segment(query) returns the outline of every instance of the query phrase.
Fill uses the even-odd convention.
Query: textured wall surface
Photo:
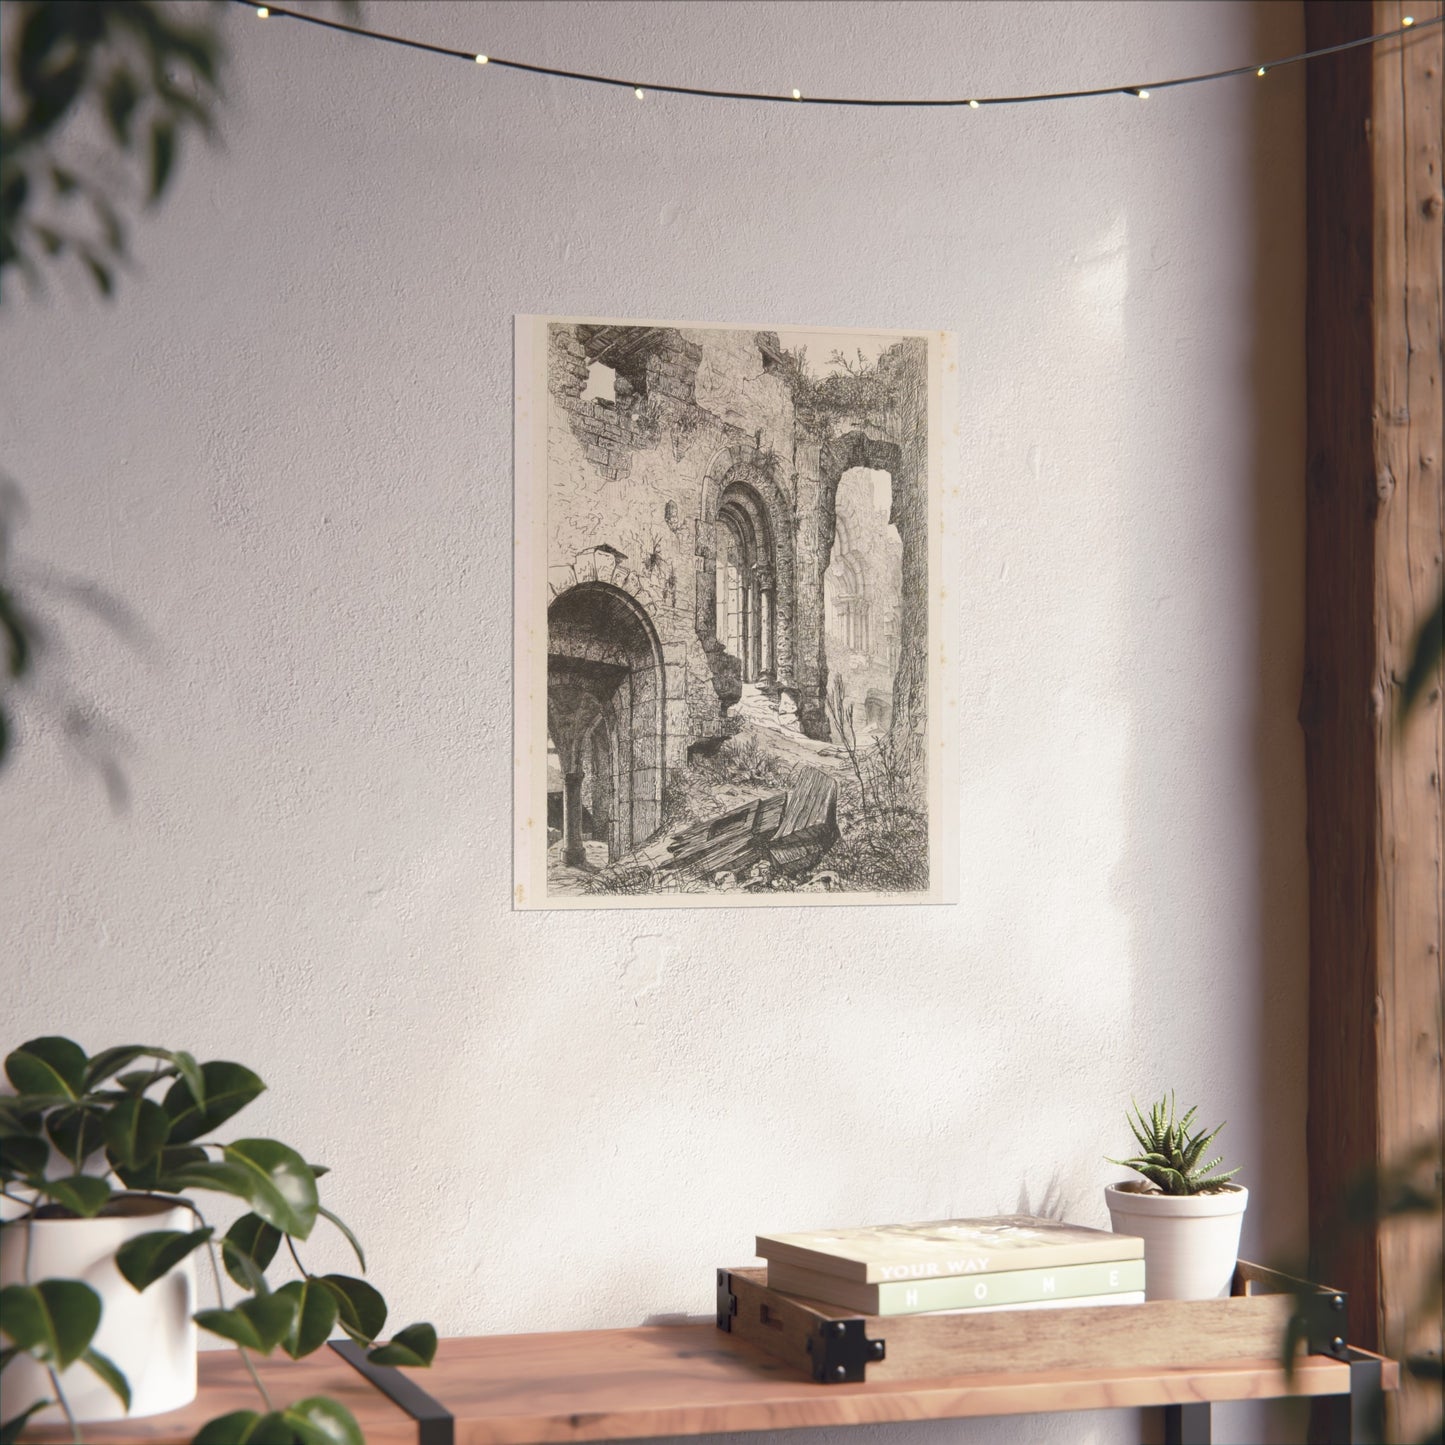
[[[71,1032],[90,1047],[142,1039],[251,1063],[272,1089],[243,1119],[332,1166],[326,1198],[359,1232],[396,1315],[467,1333],[609,1325],[709,1309],[714,1265],[748,1260],[755,1229],[1058,1206],[1098,1225],[1128,1102],[1172,1086],[1217,1120],[1253,1191],[1244,1244],[1256,1256],[1300,1246],[1303,1215],[1305,900],[1301,747],[1294,718],[1302,625],[1302,90],[1295,71],[1158,94],[970,113],[749,107],[575,86],[335,38],[237,9],[224,17],[232,53],[220,147],[186,154],[173,195],[136,234],[137,266],[107,307],[77,277],[0,312],[0,458],[31,507],[17,546],[53,641],[0,789],[0,940],[7,1046],[39,1032]],[[962,570],[948,588],[963,623],[959,907],[747,914],[514,914],[510,900],[511,316],[516,312],[957,330],[960,342]],[[1255,61],[1301,48],[1299,8],[1281,4],[629,4],[368,4],[372,22],[428,40],[629,76],[819,93],[962,94],[1124,83]],[[1125,1441],[1139,1425],[1126,1415],[892,1428],[852,1435],[907,1442]],[[79,699],[120,739],[131,804],[119,815],[60,723]],[[65,597],[75,577],[109,588],[143,623],[146,640],[126,640]],[[1250,1439],[1261,1427],[1231,1409],[1220,1434]],[[345,1246],[317,1243],[315,1263],[342,1268]]]

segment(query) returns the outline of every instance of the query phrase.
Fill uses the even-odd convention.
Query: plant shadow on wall
[[[60,0],[18,0],[3,9],[6,108],[0,123],[0,300],[21,277],[38,293],[51,273],[67,276],[76,267],[105,299],[114,295],[118,274],[129,260],[127,212],[157,205],[168,188],[181,144],[188,134],[212,135],[222,53],[211,6],[181,11],[144,0],[133,3],[64,3]],[[78,607],[133,644],[144,641],[143,630],[124,603],[94,584],[24,567],[16,558],[15,534],[25,510],[15,480],[0,477],[0,639],[5,649],[0,681],[0,768],[6,764],[17,741],[14,724],[24,696],[39,712],[56,714],[61,734],[99,773],[114,807],[124,804],[123,737],[66,679],[65,652],[58,634],[39,625],[41,612]]]
[[[111,299],[130,260],[128,241],[131,214],[158,206],[169,188],[187,137],[214,138],[224,53],[216,24],[227,0],[178,7],[149,0],[7,0],[0,12],[5,106],[0,118],[0,304],[20,278],[37,294],[50,276],[86,278],[102,298]],[[0,770],[13,760],[21,712],[34,711],[100,776],[113,807],[125,805],[124,736],[68,679],[67,651],[57,625],[42,626],[40,616],[79,612],[94,618],[143,655],[148,640],[144,628],[124,602],[97,584],[19,561],[15,538],[26,513],[19,483],[0,472]],[[356,0],[337,0],[342,14],[356,15]]]
[[[202,1426],[195,1445],[364,1445],[355,1417],[338,1402],[320,1395],[281,1404],[272,1399],[249,1358],[281,1350],[295,1360],[316,1352],[338,1328],[381,1366],[426,1366],[436,1352],[433,1326],[415,1323],[376,1347],[388,1313],[383,1295],[361,1277],[308,1271],[298,1250],[323,1218],[343,1235],[365,1274],[365,1254],[351,1230],[320,1202],[317,1180],[328,1171],[274,1138],[213,1139],[213,1131],[252,1102],[266,1087],[251,1070],[229,1060],[198,1063],[189,1053],[144,1046],[112,1047],[90,1057],[69,1038],[34,1038],[7,1056],[4,1071],[16,1094],[0,1097],[0,1186],[12,1217],[0,1224],[0,1396],[4,1402],[0,1439],[15,1441],[31,1416],[59,1408],[79,1441],[81,1421],[175,1409],[195,1396],[195,1324],[236,1345],[264,1409],[233,1411]],[[248,1209],[218,1240],[193,1196],[210,1192],[239,1198]],[[217,1307],[193,1312],[192,1254],[203,1249],[209,1257]],[[299,1276],[273,1290],[265,1276],[282,1245]],[[227,1305],[221,1270],[242,1297]],[[45,1268],[68,1263],[68,1275],[44,1276]]]

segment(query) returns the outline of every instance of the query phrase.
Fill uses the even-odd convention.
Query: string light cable
[[[740,91],[642,81],[506,59],[490,53],[438,45],[274,5],[256,5],[253,0],[231,0],[263,19],[286,19],[372,41],[507,70],[631,91],[638,101],[653,93],[708,99],[837,107],[904,108],[980,108],[1125,95],[1145,101],[1156,92],[1250,75],[1262,79],[1275,70],[1346,51],[1403,37],[1445,24],[1445,14],[1421,20],[1406,15],[1398,28],[1281,58],[1165,80],[1062,91],[1009,95],[933,98],[832,97],[807,94],[795,87],[788,93]]]

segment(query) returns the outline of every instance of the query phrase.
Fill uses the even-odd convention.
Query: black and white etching
[[[525,388],[523,352],[537,382],[524,425],[519,415],[518,900],[528,906],[581,906],[916,901],[931,895],[929,743],[933,452],[929,413],[939,362],[939,334],[739,329],[523,318],[519,323],[519,388]],[[545,717],[537,646],[545,634]]]

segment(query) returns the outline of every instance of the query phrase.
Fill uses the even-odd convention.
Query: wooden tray
[[[1158,1301],[1131,1305],[978,1313],[929,1313],[883,1317],[869,1316],[769,1288],[763,1268],[719,1269],[717,1325],[823,1383],[901,1380],[981,1372],[1128,1367],[1161,1368],[1186,1360],[1196,1365],[1281,1358],[1289,1320],[1298,1315],[1301,1352],[1348,1361],[1347,1298],[1343,1292],[1303,1282],[1240,1260],[1229,1298],[1205,1301]]]

